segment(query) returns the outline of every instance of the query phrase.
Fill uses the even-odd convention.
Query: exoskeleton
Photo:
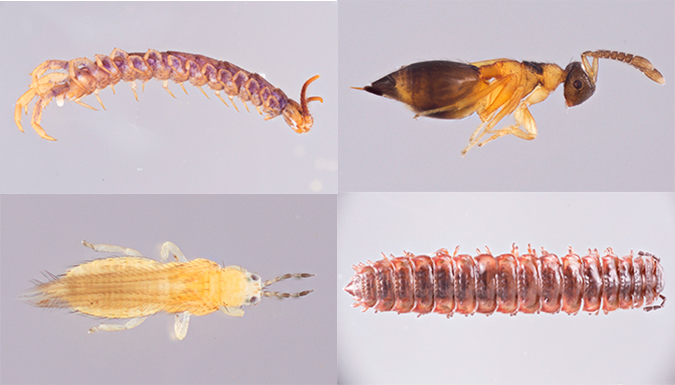
[[[416,113],[415,118],[422,116],[443,119],[460,119],[477,113],[483,123],[471,135],[468,146],[461,152],[463,156],[475,145],[481,146],[500,137],[510,134],[530,141],[537,137],[537,126],[528,106],[544,101],[559,85],[564,83],[564,96],[568,107],[579,105],[593,95],[597,79],[599,58],[612,59],[627,63],[641,71],[653,81],[664,85],[665,80],[661,73],[644,57],[614,51],[600,50],[584,52],[581,56],[582,62],[571,62],[564,70],[556,64],[524,61],[520,62],[504,58],[470,63],[446,61],[432,61],[420,62],[405,66],[367,86],[354,88],[396,100],[406,104]],[[503,118],[513,113],[517,124],[498,129],[494,128]],[[592,66],[589,62],[589,56],[593,58]]]
[[[178,247],[170,242],[164,243],[161,250],[161,261],[167,262],[171,254],[178,262],[161,263],[144,257],[140,252],[129,248],[104,244],[93,244],[83,241],[83,245],[99,252],[120,252],[127,256],[100,259],[75,266],[60,276],[51,276],[51,280],[45,283],[37,282],[35,288],[22,296],[25,300],[38,307],[49,308],[67,308],[75,312],[103,318],[131,318],[126,324],[103,323],[89,329],[89,333],[100,331],[116,331],[130,329],[142,323],[146,317],[163,311],[175,315],[175,335],[180,341],[187,335],[190,315],[205,315],[220,310],[231,316],[242,317],[244,313],[243,306],[258,304],[262,297],[293,298],[305,296],[313,291],[309,290],[293,293],[283,293],[264,290],[270,285],[289,278],[306,278],[314,275],[306,273],[287,274],[263,282],[260,276],[238,266],[223,267],[212,261],[204,259],[187,260]]]
[[[601,257],[597,250],[590,250],[582,258],[570,247],[568,253],[561,259],[543,249],[540,258],[529,246],[526,254],[520,255],[515,244],[511,252],[494,257],[486,246],[484,254],[477,250],[478,256],[458,254],[459,246],[451,256],[446,249],[439,250],[433,256],[417,255],[405,252],[405,256],[387,258],[354,266],[355,274],[345,289],[355,300],[354,307],[363,306],[364,311],[372,307],[376,311],[414,312],[420,315],[433,312],[450,316],[456,313],[467,315],[477,313],[490,314],[498,312],[514,315],[519,312],[528,313],[557,313],[561,310],[569,314],[577,314],[580,310],[597,314],[601,308],[605,314],[615,310],[644,307],[645,312],[664,307],[665,298],[661,293],[664,287],[663,269],[658,258],[646,252],[632,253],[619,259],[609,247]],[[653,304],[658,297],[662,300],[660,304]]]
[[[21,116],[22,110],[28,111],[28,104],[37,96],[37,101],[33,110],[31,123],[36,132],[44,139],[55,141],[40,125],[43,109],[55,98],[59,106],[66,100],[72,100],[85,107],[96,110],[80,100],[93,92],[104,110],[105,108],[97,92],[109,86],[114,90],[114,86],[120,81],[130,82],[137,101],[136,80],[140,80],[143,84],[153,78],[163,81],[163,86],[171,96],[175,97],[168,87],[168,80],[178,83],[187,95],[183,82],[188,81],[208,96],[201,87],[206,85],[215,91],[216,96],[226,105],[228,105],[219,92],[224,92],[238,111],[233,98],[239,97],[248,111],[247,102],[251,102],[261,115],[265,114],[265,121],[281,115],[289,126],[298,133],[308,132],[314,123],[307,104],[313,101],[324,101],[318,96],[306,98],[306,89],[309,84],[319,78],[318,74],[305,82],[302,89],[299,103],[287,97],[283,91],[275,87],[258,74],[249,72],[233,64],[200,55],[173,51],[161,52],[151,49],[144,53],[129,53],[115,48],[109,56],[96,54],[94,61],[86,58],[79,58],[68,61],[60,60],[48,60],[36,67],[31,73],[32,81],[28,91],[17,100],[15,111],[15,122],[22,133]]]

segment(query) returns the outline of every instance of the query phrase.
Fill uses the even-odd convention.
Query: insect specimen
[[[502,59],[488,60],[469,64],[449,61],[431,61],[415,63],[404,67],[374,82],[369,86],[352,88],[369,92],[405,103],[416,113],[415,118],[422,116],[443,119],[461,119],[476,112],[483,123],[471,135],[468,146],[461,152],[463,156],[475,145],[481,146],[500,137],[511,134],[523,139],[532,140],[537,137],[537,127],[528,107],[546,99],[560,84],[564,83],[564,96],[568,107],[580,105],[594,94],[598,71],[598,58],[611,59],[627,63],[641,71],[653,81],[664,85],[665,79],[645,57],[613,51],[599,50],[584,52],[581,56],[582,62],[571,62],[564,70],[556,64]],[[516,125],[495,129],[500,120],[515,112]],[[589,57],[593,58],[592,66],[589,62]]]
[[[116,331],[130,329],[142,323],[146,317],[162,311],[176,315],[174,328],[176,337],[181,341],[187,333],[190,315],[205,315],[220,310],[231,316],[240,317],[244,314],[243,305],[256,305],[262,297],[295,298],[310,294],[312,290],[290,293],[266,291],[267,287],[279,281],[291,278],[306,278],[314,275],[306,273],[286,274],[264,282],[261,277],[238,266],[221,267],[217,263],[204,259],[187,260],[178,247],[170,242],[164,243],[161,249],[161,261],[166,262],[171,254],[178,262],[162,263],[146,258],[137,250],[106,244],[93,244],[83,241],[83,245],[99,252],[121,252],[127,256],[99,259],[73,267],[64,274],[44,283],[36,282],[36,287],[22,296],[36,307],[55,308],[68,308],[76,312],[103,318],[132,318],[125,324],[102,323],[89,329],[89,334],[98,331]]]
[[[301,90],[300,103],[288,98],[283,91],[275,87],[257,73],[251,73],[225,61],[221,61],[200,55],[173,51],[161,52],[150,49],[145,53],[129,53],[115,48],[109,56],[95,54],[95,62],[85,58],[79,58],[68,61],[62,60],[48,60],[37,66],[31,73],[32,81],[28,91],[17,100],[15,111],[15,122],[22,133],[21,116],[22,109],[28,112],[28,105],[37,95],[37,101],[33,110],[31,123],[36,132],[44,139],[55,141],[40,125],[43,110],[54,98],[60,107],[66,98],[90,109],[97,110],[83,102],[80,98],[94,93],[102,108],[105,108],[97,92],[109,86],[114,90],[114,86],[121,80],[131,82],[131,87],[138,102],[136,79],[144,83],[153,78],[163,81],[163,86],[171,96],[175,97],[168,87],[169,79],[179,84],[186,93],[183,83],[187,81],[198,88],[209,98],[201,87],[207,85],[214,90],[216,95],[225,105],[229,106],[220,94],[221,90],[227,95],[237,111],[239,111],[233,98],[238,95],[248,112],[247,100],[251,102],[261,115],[265,113],[265,121],[282,115],[287,124],[298,133],[308,132],[314,122],[308,108],[308,103],[314,101],[324,102],[322,98],[317,96],[306,98],[306,90],[309,84],[319,78],[318,74],[305,82]]]
[[[589,250],[586,256],[580,257],[570,247],[567,255],[560,259],[542,248],[542,256],[538,257],[528,244],[527,254],[519,255],[517,246],[513,245],[511,253],[493,257],[489,249],[474,257],[464,254],[458,255],[459,245],[451,256],[446,249],[438,250],[433,257],[423,255],[417,256],[406,252],[404,256],[387,258],[354,266],[355,274],[345,289],[355,300],[354,307],[373,308],[377,311],[415,312],[420,315],[432,312],[451,316],[454,312],[467,315],[477,313],[491,314],[496,311],[513,315],[517,313],[557,313],[561,310],[569,314],[576,314],[581,310],[597,314],[601,307],[605,314],[618,308],[625,309],[638,308],[645,305],[644,310],[649,311],[663,307],[666,299],[661,293],[664,287],[663,270],[657,257],[642,251],[635,257],[632,253],[619,259],[609,247],[601,258],[597,250]],[[660,304],[652,305],[658,296],[661,300]]]

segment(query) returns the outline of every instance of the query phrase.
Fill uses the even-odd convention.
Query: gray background
[[[72,383],[334,383],[336,376],[336,298],[335,294],[336,226],[336,196],[326,195],[132,196],[33,195],[2,197],[0,260],[1,264],[0,383]],[[17,295],[31,287],[30,279],[44,279],[40,272],[63,273],[68,267],[108,255],[94,252],[79,244],[82,239],[92,242],[115,244],[133,248],[157,260],[162,243],[169,240],[179,246],[188,259],[205,258],[227,265],[239,265],[268,279],[290,272],[314,272],[315,277],[276,283],[273,288],[280,291],[316,290],[304,298],[281,300],[265,297],[257,306],[246,307],[243,318],[230,317],[220,312],[191,319],[188,334],[183,341],[172,341],[174,317],[164,314],[155,315],[133,330],[88,335],[87,330],[101,321],[95,318],[71,314],[67,310],[45,311],[19,301]]]
[[[0,193],[335,193],[337,189],[337,3],[151,2],[97,2],[51,3],[0,3],[0,52],[4,52],[0,70],[3,74],[2,115],[0,163],[6,165],[0,171]],[[144,52],[150,48],[161,51],[171,50],[202,54],[220,60],[228,61],[246,70],[265,74],[267,79],[297,102],[303,82],[318,73],[322,77],[309,87],[308,94],[322,96],[325,102],[309,104],[316,123],[309,133],[300,135],[291,130],[281,116],[266,122],[254,109],[247,114],[238,98],[236,102],[242,113],[227,107],[205,86],[209,100],[196,88],[186,83],[187,96],[173,81],[168,85],[177,98],[172,98],[157,80],[148,81],[137,103],[127,82],[119,82],[114,95],[109,87],[99,93],[107,111],[101,110],[94,96],[85,97],[82,101],[100,110],[93,111],[68,101],[60,109],[53,101],[44,111],[42,125],[49,134],[59,140],[55,143],[41,139],[31,128],[29,115],[22,118],[26,134],[21,135],[13,121],[15,101],[29,88],[31,71],[42,62],[50,59],[67,60],[109,53],[116,47],[129,52]]]
[[[381,258],[380,252],[401,256],[404,250],[417,254],[430,254],[442,247],[452,250],[461,244],[461,251],[475,256],[475,249],[489,246],[495,255],[511,251],[512,242],[524,249],[530,242],[538,251],[542,245],[550,252],[563,257],[570,245],[580,254],[591,248],[603,250],[610,245],[618,255],[625,255],[631,250],[647,250],[660,257],[666,276],[665,296],[672,299],[675,246],[675,195],[644,193],[347,193],[338,198],[338,380],[344,383],[675,383],[675,308],[669,301],[665,308],[649,313],[639,310],[618,310],[607,315],[567,314],[517,315],[513,317],[503,314],[444,317],[435,313],[416,318],[416,314],[377,313],[351,308],[351,296],[343,291],[353,273],[351,265]]]
[[[340,191],[672,191],[675,185],[674,83],[675,34],[673,1],[479,1],[434,1],[388,2],[340,2],[340,152],[341,162]],[[540,133],[534,141],[527,141],[511,136],[499,139],[481,148],[473,148],[464,159],[459,155],[481,120],[475,115],[463,120],[413,119],[413,115],[403,104],[348,88],[367,85],[404,65],[427,60],[477,61],[500,58],[556,63],[564,68],[570,61],[580,61],[581,52],[597,49],[617,50],[645,56],[663,73],[667,84],[659,85],[628,65],[610,60],[601,60],[597,88],[593,97],[580,106],[566,110],[561,87],[544,102],[530,107]],[[513,118],[508,116],[497,127],[513,123]]]

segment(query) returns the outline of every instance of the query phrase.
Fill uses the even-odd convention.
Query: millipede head
[[[289,100],[287,105],[283,111],[283,116],[286,122],[292,129],[298,133],[303,133],[309,131],[313,124],[313,118],[310,113],[308,107],[308,103],[314,101],[324,102],[322,98],[318,96],[306,97],[306,91],[309,84],[319,78],[318,74],[305,82],[302,88],[299,104],[293,100]]]

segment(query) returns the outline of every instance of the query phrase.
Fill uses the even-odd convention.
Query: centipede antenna
[[[306,91],[309,84],[318,79],[321,75],[316,75],[305,82],[302,88],[301,93],[300,101],[302,112],[305,116],[309,115],[308,103],[314,101],[318,101],[323,103],[323,99],[321,97],[317,96],[306,98]]]
[[[592,57],[595,59],[610,59],[615,60],[629,64],[643,73],[652,80],[660,84],[665,84],[665,80],[663,76],[652,64],[649,60],[643,57],[626,53],[616,51],[600,50],[595,51],[588,51],[583,53],[581,57],[588,56]]]

